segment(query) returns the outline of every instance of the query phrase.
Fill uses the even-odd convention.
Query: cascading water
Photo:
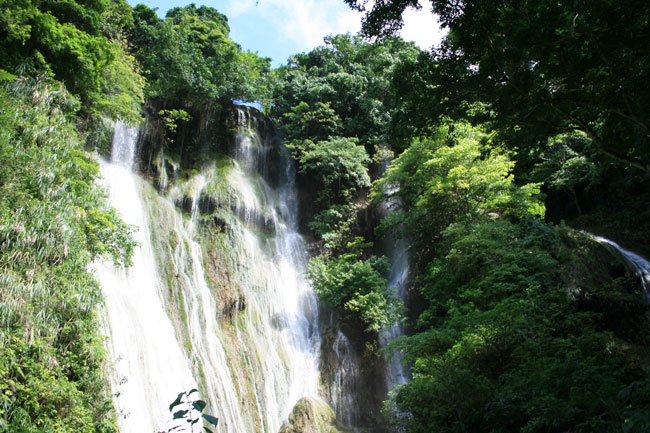
[[[318,389],[318,355],[320,340],[316,297],[305,277],[307,257],[304,242],[297,229],[297,201],[294,189],[294,173],[288,152],[274,143],[274,137],[261,138],[256,123],[257,119],[241,108],[238,112],[240,129],[235,141],[235,162],[227,177],[232,190],[230,207],[238,218],[230,227],[239,242],[239,263],[241,270],[238,274],[239,285],[243,288],[246,307],[242,314],[242,326],[236,327],[236,338],[241,343],[240,350],[257,367],[249,370],[256,379],[253,384],[256,405],[261,412],[264,431],[276,432],[297,401],[303,396],[316,397]],[[278,187],[270,186],[268,177],[271,171],[269,163],[271,151],[279,151],[278,162],[275,171]]]
[[[614,242],[605,238],[587,233],[586,234],[606,247],[610,252],[621,259],[630,272],[634,273],[638,277],[643,289],[644,301],[650,306],[650,262],[644,258],[634,253],[624,249]]]
[[[406,298],[406,287],[409,275],[409,268],[407,252],[407,244],[404,238],[398,237],[396,238],[391,236],[385,242],[392,245],[387,254],[391,268],[388,278],[388,286],[394,288],[397,296],[403,303]],[[402,357],[400,352],[395,351],[391,355],[390,360],[387,364],[386,381],[388,391],[397,385],[402,385],[406,383],[408,378],[401,361]],[[395,324],[381,334],[382,345],[385,345],[399,337],[404,335],[404,330],[402,324]]]
[[[355,433],[358,429],[361,423],[360,410],[358,403],[358,397],[354,391],[359,388],[358,383],[360,381],[358,364],[359,360],[354,356],[352,346],[350,342],[339,329],[332,345],[333,353],[336,364],[334,369],[331,386],[330,399],[337,418],[342,424],[354,429]]]
[[[135,133],[118,124],[114,137],[114,156],[113,163],[102,163],[102,171],[112,203],[128,222],[139,227],[137,248],[133,267],[127,270],[100,265],[97,273],[106,297],[110,353],[116,365],[112,380],[117,406],[126,414],[119,419],[122,433],[160,432],[169,416],[167,409],[178,393],[197,386],[209,406],[206,411],[220,418],[217,432],[277,432],[300,397],[318,397],[318,358],[320,343],[317,300],[305,277],[307,257],[303,240],[297,230],[297,201],[294,189],[294,173],[288,152],[270,137],[261,137],[256,119],[248,110],[240,109],[233,159],[223,156],[221,168],[208,164],[186,180],[178,180],[165,195],[158,194],[150,185],[131,173]],[[211,248],[209,240],[222,243],[219,248]],[[274,167],[268,166],[272,155],[276,160]],[[234,306],[226,303],[235,298]]]
[[[202,369],[203,382],[202,386],[209,401],[222,420],[223,430],[230,432],[243,424],[235,386],[228,370],[228,364],[221,340],[218,338],[219,330],[215,301],[205,279],[200,245],[194,240],[195,230],[198,220],[198,198],[206,182],[204,175],[197,175],[189,185],[193,194],[190,219],[186,219],[174,212],[170,212],[175,234],[180,237],[172,256],[172,264],[175,273],[187,289],[183,293],[187,329],[192,348],[191,355],[194,364]]]
[[[336,319],[332,316],[324,325],[326,338],[323,343],[324,350],[323,359],[326,392],[334,410],[338,421],[357,432],[364,431],[384,431],[383,419],[380,413],[382,401],[393,387],[406,383],[408,376],[401,363],[401,353],[395,353],[387,363],[370,355],[357,345],[353,344],[340,329]],[[386,277],[388,287],[392,288],[396,297],[401,301],[405,300],[409,274],[409,265],[407,249],[408,244],[398,229],[388,231],[380,247],[389,260],[391,271]],[[400,209],[399,188],[395,185],[388,185],[385,199],[379,204],[378,213],[382,218]],[[384,346],[405,333],[400,324],[381,331],[380,343]],[[386,170],[390,164],[390,158],[385,158],[382,170]],[[386,148],[382,153],[386,155],[391,153]],[[351,337],[358,338],[352,330]]]
[[[105,331],[109,337],[108,348],[114,363],[111,379],[115,403],[118,410],[118,423],[123,432],[155,432],[163,430],[169,417],[166,407],[180,391],[196,387],[188,361],[176,338],[174,329],[166,313],[163,300],[160,295],[161,284],[155,264],[149,233],[148,223],[139,192],[141,181],[131,173],[134,145],[137,131],[118,123],[115,128],[112,162],[101,162],[101,172],[108,191],[110,203],[119,211],[126,222],[139,228],[135,236],[140,245],[134,252],[133,265],[128,269],[118,269],[109,264],[99,264],[96,269],[97,277],[101,283],[106,304],[107,320]]]
[[[406,291],[409,275],[409,263],[407,251],[408,245],[406,239],[398,233],[397,229],[392,229],[385,235],[383,247],[390,264],[390,272],[387,278],[387,285],[395,290],[395,294],[401,302],[406,302]],[[400,352],[394,352],[387,364],[386,373],[386,385],[389,392],[394,386],[406,384],[408,378],[401,361],[402,357]],[[380,217],[384,217],[393,212],[399,211],[401,204],[399,197],[399,185],[386,185],[385,190],[385,198],[379,208]],[[381,341],[383,346],[405,334],[401,323],[392,326],[382,332]],[[384,173],[389,166],[392,160],[385,156],[383,167]]]

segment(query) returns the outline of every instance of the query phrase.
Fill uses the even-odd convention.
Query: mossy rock
[[[325,402],[311,398],[302,398],[295,405],[292,412],[289,416],[289,422],[280,429],[279,433],[351,433],[351,430],[344,429],[337,424],[335,414],[331,407]]]

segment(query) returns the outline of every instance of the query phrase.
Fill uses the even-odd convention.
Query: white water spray
[[[167,409],[178,393],[197,386],[209,404],[207,411],[220,419],[217,431],[232,433],[277,432],[300,397],[318,397],[318,357],[320,345],[316,298],[305,277],[307,257],[303,240],[297,229],[297,202],[294,187],[294,175],[288,152],[272,141],[261,137],[257,130],[256,120],[248,111],[240,110],[234,167],[225,179],[218,178],[214,167],[207,167],[184,183],[172,187],[167,198],[158,194],[145,182],[130,172],[133,162],[135,131],[116,125],[113,162],[101,164],[111,202],[129,223],[139,226],[138,239],[141,246],[135,251],[134,266],[127,271],[101,265],[97,272],[105,294],[108,316],[107,333],[111,338],[109,349],[116,366],[112,381],[118,408],[126,415],[119,418],[122,433],[161,432],[169,415]],[[225,181],[232,192],[232,203],[219,203],[220,207],[233,209],[227,228],[231,241],[228,249],[216,253],[227,255],[228,275],[220,287],[211,287],[206,272],[206,252],[199,242],[202,230],[210,230],[209,219],[202,220],[199,204],[203,191],[219,181]],[[220,290],[240,290],[239,312],[229,323],[218,306]],[[270,186],[267,178],[269,153],[279,154],[277,187]],[[179,201],[192,204],[188,215],[181,212],[173,205]]]
[[[101,171],[109,196],[109,203],[116,208],[126,222],[139,227],[135,237],[140,245],[134,250],[133,265],[128,269],[115,268],[109,263],[97,265],[96,274],[101,283],[106,305],[107,323],[104,329],[109,338],[108,347],[114,366],[111,379],[115,405],[118,410],[118,423],[122,432],[158,432],[166,428],[166,422],[170,417],[167,407],[181,390],[188,390],[196,386],[189,364],[179,344],[160,295],[161,283],[156,269],[147,220],[139,193],[141,181],[131,173],[135,140],[137,132],[118,122],[115,127],[112,163],[101,163]]]

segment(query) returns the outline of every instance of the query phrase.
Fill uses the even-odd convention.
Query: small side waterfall
[[[587,235],[603,245],[614,255],[621,259],[630,272],[634,273],[638,278],[643,289],[644,300],[650,307],[650,261],[634,253],[624,249],[614,242],[605,238],[587,233]]]
[[[258,118],[248,110],[240,108],[236,138],[231,156],[219,155],[216,163],[206,163],[198,170],[175,179],[163,195],[131,171],[137,132],[117,123],[115,127],[112,162],[102,163],[102,174],[112,202],[127,222],[139,228],[133,267],[126,270],[100,264],[96,272],[106,297],[108,346],[115,366],[112,382],[122,433],[145,433],[162,431],[169,416],[168,407],[178,393],[197,387],[209,405],[205,411],[220,418],[217,431],[232,433],[277,432],[300,397],[318,397],[319,376],[318,360],[321,341],[316,297],[306,278],[307,253],[297,225],[297,201],[294,185],[295,172],[287,150],[272,136],[262,136]],[[180,167],[164,160],[168,167]]]
[[[334,316],[324,321],[323,362],[323,370],[325,391],[340,423],[357,432],[386,430],[381,412],[382,402],[393,387],[406,383],[408,379],[408,373],[401,364],[401,353],[395,353],[387,362],[376,349],[370,350],[363,347],[362,337],[356,335],[354,330],[342,329]],[[387,256],[391,269],[386,277],[388,286],[394,290],[394,295],[401,301],[405,300],[409,274],[408,241],[400,234],[400,229],[396,228],[387,233],[379,247],[380,251]],[[398,185],[388,185],[385,199],[380,202],[377,210],[378,216],[383,218],[393,212],[400,210],[399,189]],[[401,324],[383,330],[379,336],[379,343],[384,347],[396,338],[405,334]],[[386,157],[383,164],[382,171],[388,170],[391,159]],[[391,153],[385,148],[381,153],[387,155]]]
[[[336,363],[332,379],[330,398],[332,402],[332,407],[336,414],[338,421],[342,424],[351,428],[356,432],[361,423],[360,414],[361,410],[358,404],[358,396],[354,394],[354,390],[359,388],[358,359],[354,356],[352,347],[350,342],[339,329],[332,345],[333,352]]]
[[[406,292],[410,270],[407,250],[408,246],[407,240],[398,234],[398,229],[394,228],[384,236],[383,248],[390,263],[390,273],[387,277],[387,285],[395,290],[395,294],[401,302],[406,302]],[[401,361],[402,355],[395,351],[386,366],[386,385],[389,392],[394,386],[406,384],[408,378]],[[386,197],[379,207],[380,216],[384,217],[392,212],[399,211],[401,206],[399,195],[399,185],[386,185]],[[380,337],[381,344],[384,346],[404,334],[403,324],[396,324],[383,331]],[[383,167],[384,173],[392,161],[389,157],[385,157]]]
[[[398,298],[403,302],[406,300],[406,286],[408,282],[409,274],[409,268],[407,252],[407,243],[404,238],[389,236],[386,240],[387,244],[392,245],[387,254],[391,268],[388,278],[388,286],[393,287]],[[407,373],[404,368],[401,361],[402,357],[400,352],[394,352],[387,364],[386,384],[389,391],[395,386],[405,384],[408,379]],[[382,345],[385,345],[397,338],[404,335],[403,325],[397,323],[383,332],[381,336]]]

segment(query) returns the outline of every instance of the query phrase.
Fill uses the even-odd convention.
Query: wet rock
[[[198,205],[199,212],[203,215],[209,215],[215,212],[218,206],[217,201],[212,197],[206,194],[202,194],[199,198]]]
[[[275,222],[273,218],[267,214],[261,212],[256,209],[249,208],[242,206],[231,205],[231,210],[238,218],[241,221],[248,227],[266,234],[271,235],[275,233]]]
[[[177,199],[175,202],[175,206],[177,207],[183,211],[189,214],[191,214],[193,205],[193,201],[192,198],[187,196],[183,196],[181,199]]]
[[[164,168],[166,172],[168,180],[171,182],[175,181],[177,174],[176,168],[166,157],[164,160]]]
[[[289,416],[289,422],[280,429],[279,433],[351,433],[351,431],[339,426],[336,421],[336,417],[331,407],[325,402],[311,398],[302,398],[297,403]]]
[[[245,296],[243,294],[239,294],[239,296],[234,296],[225,298],[223,304],[222,311],[221,311],[225,318],[232,322],[233,318],[240,312],[245,311],[247,305]]]
[[[217,215],[216,215],[211,218],[211,221],[214,227],[218,231],[223,232],[228,225],[228,223],[221,217]]]

